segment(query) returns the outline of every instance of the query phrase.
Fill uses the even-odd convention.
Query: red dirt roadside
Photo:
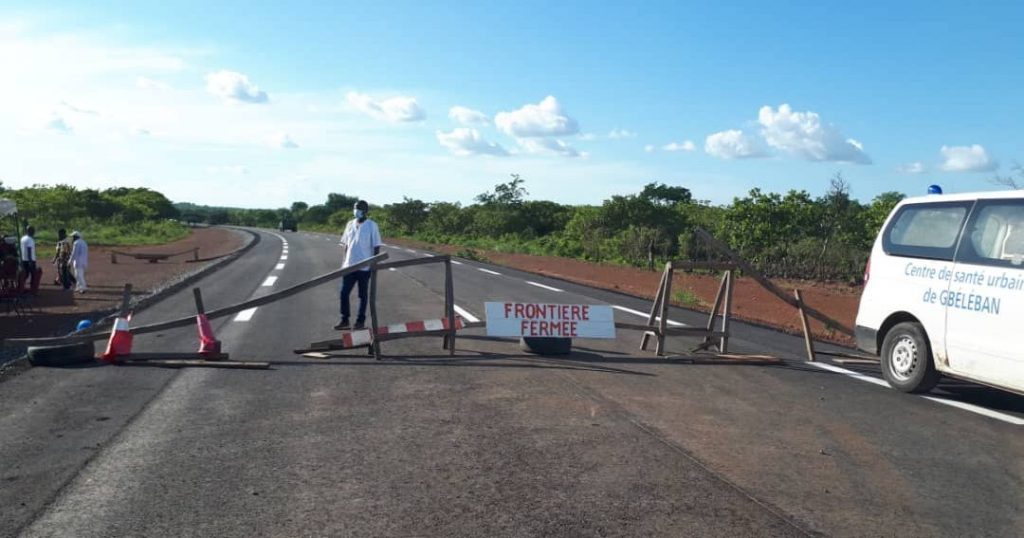
[[[193,257],[191,252],[155,264],[125,256],[117,256],[117,264],[112,263],[111,251],[130,253],[178,253],[198,247],[201,260],[225,255],[243,246],[247,237],[238,232],[221,228],[196,228],[184,239],[157,246],[119,247],[90,246],[89,265],[86,275],[89,290],[83,294],[74,293],[54,284],[55,268],[46,261],[42,263],[43,277],[38,296],[33,305],[33,312],[21,317],[0,311],[0,342],[6,338],[58,336],[83,318],[96,321],[97,313],[116,308],[120,303],[125,283],[132,283],[134,296],[146,296],[179,276],[201,269],[215,260],[187,264]],[[52,257],[51,247],[40,245],[40,254]]]
[[[599,288],[617,291],[653,300],[660,282],[661,273],[637,268],[596,263],[569,258],[520,254],[474,249],[479,254],[493,263]],[[737,318],[772,327],[794,334],[802,334],[796,309],[776,297],[750,278],[740,277],[734,282],[733,312]],[[849,327],[853,327],[859,302],[861,288],[847,285],[804,281],[774,280],[784,290],[801,289],[805,303]],[[673,303],[679,306],[707,312],[713,303],[720,283],[720,275],[695,274],[676,271],[673,281]],[[389,243],[454,255],[465,248],[404,239],[388,239]],[[852,347],[853,339],[837,332],[828,332],[822,324],[811,319],[811,329],[816,338]]]

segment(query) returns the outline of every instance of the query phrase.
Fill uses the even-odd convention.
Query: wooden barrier
[[[800,309],[800,305],[796,299],[790,296],[732,250],[725,244],[714,237],[704,229],[697,227],[694,231],[698,237],[710,246],[731,260],[743,273],[752,278],[767,290],[783,301],[795,308]],[[803,305],[803,310],[806,314],[822,322],[827,328],[836,330],[851,337],[855,336],[853,330],[847,327],[840,322],[807,305]]]
[[[371,342],[369,346],[371,352],[377,360],[381,359],[380,343],[387,341],[414,337],[443,336],[442,349],[447,349],[450,356],[454,356],[456,334],[458,329],[455,318],[454,303],[454,293],[452,272],[451,255],[439,255],[430,257],[410,259],[378,264],[372,273],[369,287],[370,333]],[[379,324],[376,305],[377,295],[377,281],[381,273],[388,269],[432,264],[443,263],[445,268],[445,289],[443,318],[447,320],[448,328],[435,330],[388,334],[379,334]],[[336,345],[337,339],[316,343],[329,348],[332,344]]]
[[[732,265],[719,262],[703,262],[689,261],[683,262],[669,261],[665,266],[659,286],[647,323],[643,325],[624,323],[616,323],[617,328],[644,330],[640,346],[640,350],[646,350],[651,337],[656,337],[656,354],[662,357],[665,353],[665,336],[685,336],[704,337],[703,341],[694,351],[705,350],[715,345],[720,353],[727,353],[730,330],[733,272]],[[674,273],[678,265],[688,270],[701,269],[715,270],[726,268],[706,325],[705,327],[668,327],[668,319]],[[720,330],[715,331],[714,325],[722,309]]]
[[[333,271],[283,290],[230,306],[207,312],[206,317],[211,320],[234,314],[250,308],[262,306],[291,296],[324,283],[369,266],[373,266],[388,258],[388,253],[381,253],[349,267]],[[109,335],[101,333],[96,333],[85,335],[74,335],[61,337],[9,339],[5,341],[12,344],[33,345],[59,345],[93,341],[106,339]],[[195,315],[174,320],[130,328],[130,332],[135,335],[157,332],[188,326],[195,323]]]

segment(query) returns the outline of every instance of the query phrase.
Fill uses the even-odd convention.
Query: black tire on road
[[[520,341],[520,349],[526,352],[542,355],[565,355],[571,353],[572,342],[572,338],[542,337],[522,337]]]
[[[95,361],[94,355],[95,351],[93,342],[85,342],[81,343],[52,346],[30,346],[27,351],[29,362],[34,366],[47,366],[52,367],[73,366],[91,363]]]
[[[913,393],[927,392],[937,384],[942,375],[935,369],[930,343],[922,326],[915,322],[904,322],[896,325],[886,335],[882,345],[880,361],[883,377],[892,387],[904,392]]]

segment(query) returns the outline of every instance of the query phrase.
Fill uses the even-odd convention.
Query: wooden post
[[[116,253],[113,251],[111,251],[110,254],[111,263],[113,264],[117,264],[117,260]]]
[[[654,328],[657,315],[660,309],[660,304],[664,295],[667,270],[662,275],[656,296],[653,302],[649,317],[647,322],[647,326]],[[645,331],[642,337],[640,349],[646,351],[651,333]]]
[[[728,270],[725,274],[725,285],[724,308],[721,329],[724,334],[721,338],[719,347],[720,353],[728,353],[728,343],[730,331],[730,325],[733,290],[733,270]]]
[[[808,321],[804,308],[802,298],[801,291],[797,289],[794,292],[804,336],[806,352],[810,363],[815,361],[815,352]]]
[[[665,280],[664,291],[662,298],[659,325],[659,331],[656,350],[656,355],[663,356],[664,354],[667,320],[671,298],[671,290],[674,270],[672,262],[667,262],[665,272],[666,276]]]
[[[197,314],[201,315],[205,314],[205,310],[204,306],[201,292],[200,288],[196,287],[193,290],[194,297]]]
[[[706,349],[712,345],[710,333],[713,331],[714,325],[726,291],[726,280],[727,276],[724,275],[716,295],[706,326],[708,334],[702,343],[697,349]]]
[[[376,360],[381,360],[380,347],[380,343],[377,338],[378,332],[378,321],[376,304],[377,294],[377,288],[378,272],[375,268],[371,268],[370,286],[369,295],[369,304],[371,321],[370,350]]]
[[[130,303],[132,288],[132,284],[126,283],[123,289],[123,293],[122,300],[119,310],[119,316],[123,317],[127,316]]]
[[[193,251],[193,261],[199,261],[199,249],[197,246]]]
[[[446,342],[450,356],[454,356],[455,352],[456,325],[455,320],[453,279],[452,272],[452,265],[450,259],[445,261],[445,312],[449,325],[449,331],[446,337]]]

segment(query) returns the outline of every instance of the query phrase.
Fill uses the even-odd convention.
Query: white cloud
[[[360,111],[378,119],[393,122],[415,122],[425,120],[425,112],[419,105],[416,99],[412,97],[399,96],[379,101],[366,94],[362,94],[354,91],[346,93],[346,100],[349,105]]]
[[[581,133],[577,135],[577,138],[582,141],[591,141],[596,139],[597,137],[598,136],[593,133]]]
[[[138,128],[134,130],[134,134],[138,136],[149,136],[152,134],[150,130],[143,128]]]
[[[614,129],[607,134],[609,139],[617,139],[636,138],[637,134],[636,132],[631,131],[623,129]]]
[[[564,113],[555,97],[549,95],[538,104],[528,104],[517,110],[508,112],[499,112],[495,117],[495,124],[500,130],[509,135],[518,138],[574,135],[580,130],[577,121]]]
[[[992,159],[983,146],[976,144],[969,146],[942,146],[941,151],[944,161],[940,166],[941,170],[952,172],[976,172],[993,171],[998,167],[998,163]]]
[[[759,110],[758,121],[762,127],[761,134],[768,145],[774,148],[794,154],[811,161],[830,161],[871,164],[871,160],[863,151],[863,146],[859,141],[845,137],[834,125],[822,123],[818,114],[812,111],[802,112],[794,112],[788,104],[782,104],[776,111],[770,106],[764,106]]]
[[[765,152],[756,139],[746,134],[741,130],[727,130],[709,135],[706,139],[704,148],[706,153],[717,158],[726,159],[756,158],[765,156]]]
[[[563,141],[551,138],[521,138],[517,140],[519,144],[526,152],[534,154],[552,154],[567,157],[577,157],[586,156],[586,154],[580,152]]]
[[[439,143],[450,150],[454,154],[459,156],[482,155],[490,155],[505,156],[509,153],[499,144],[485,140],[476,129],[463,127],[457,128],[448,133],[436,130],[436,136]]]
[[[167,83],[142,76],[136,78],[136,82],[135,83],[137,88],[145,90],[168,90],[172,88]]]
[[[285,133],[280,133],[273,138],[271,145],[274,147],[286,149],[292,149],[300,147],[292,138],[289,134]]]
[[[690,140],[686,140],[680,143],[675,142],[671,142],[661,147],[661,149],[668,152],[690,152],[695,151],[696,147],[694,143]]]
[[[644,146],[644,151],[648,153],[651,153],[655,151],[656,147],[652,145],[649,144]]]
[[[73,131],[72,127],[66,122],[64,118],[58,115],[55,115],[44,123],[44,129],[65,133],[69,133]]]
[[[229,102],[265,103],[269,100],[267,93],[251,82],[247,76],[241,73],[225,70],[210,73],[206,77],[206,87],[208,92]]]
[[[449,111],[449,118],[462,125],[486,125],[490,124],[490,120],[487,115],[480,111],[461,106],[453,106]]]
[[[918,174],[923,173],[927,170],[925,166],[922,162],[918,161],[897,166],[896,170],[900,173],[907,174]]]

